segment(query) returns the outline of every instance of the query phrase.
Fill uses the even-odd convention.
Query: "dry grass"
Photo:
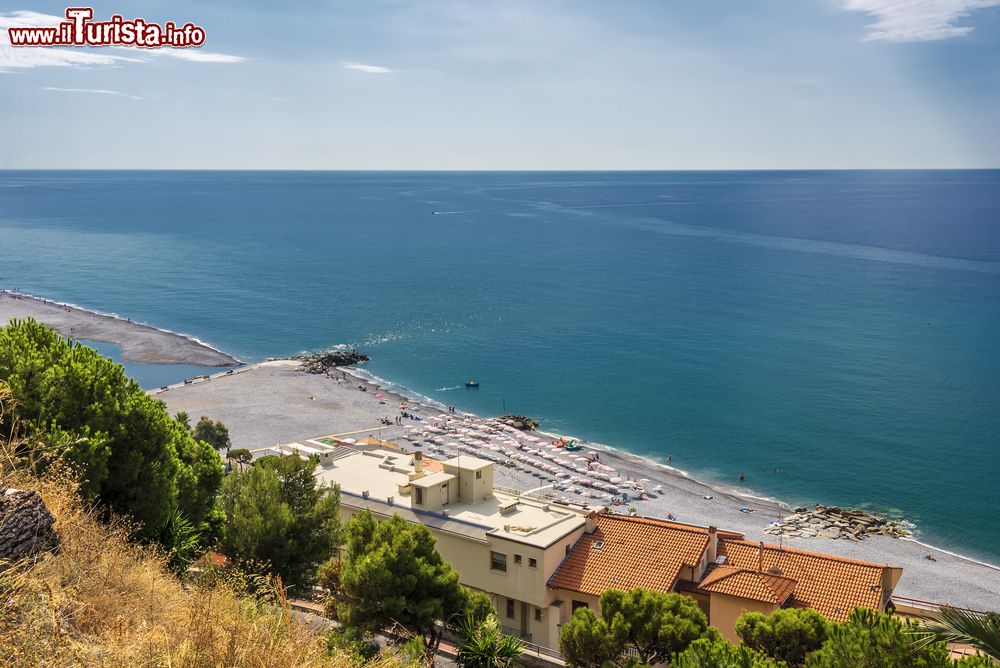
[[[239,594],[228,584],[185,586],[167,569],[163,555],[157,550],[130,542],[129,528],[120,522],[107,524],[81,502],[72,476],[56,467],[40,478],[12,465],[10,459],[0,456],[0,486],[38,490],[55,517],[62,544],[58,553],[39,556],[30,563],[16,564],[0,574],[0,666],[218,666],[279,667],[326,666],[352,668],[356,662],[347,655],[328,656],[324,637],[295,619],[281,597],[269,605]],[[377,668],[395,668],[395,662],[387,657],[372,664]],[[8,435],[0,435],[0,442],[9,447]]]

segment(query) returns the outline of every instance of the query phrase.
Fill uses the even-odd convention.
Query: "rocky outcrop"
[[[9,563],[31,557],[41,552],[58,549],[59,538],[53,527],[55,519],[44,503],[41,497],[35,490],[0,489],[0,561]]]
[[[775,525],[764,529],[765,533],[788,538],[803,538],[820,537],[858,541],[872,535],[884,535],[897,538],[910,535],[909,530],[901,523],[889,521],[880,516],[855,509],[842,509],[836,506],[824,506],[817,504],[814,510],[803,508],[797,508],[794,513]]]
[[[298,370],[308,373],[317,374],[325,374],[330,368],[344,366],[348,366],[369,361],[369,357],[356,351],[337,350],[315,354],[297,356],[293,358],[302,362]]]
[[[538,428],[538,421],[524,416],[509,414],[497,418],[497,421],[517,429],[524,431],[536,431]]]

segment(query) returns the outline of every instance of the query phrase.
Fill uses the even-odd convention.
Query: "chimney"
[[[715,563],[718,551],[718,541],[717,528],[714,526],[708,526],[708,533],[707,560],[709,564]]]
[[[422,456],[422,452],[416,451],[414,454],[414,472],[419,474],[423,474]]]
[[[758,548],[758,572],[763,572],[763,562],[764,546],[764,542],[760,540]]]

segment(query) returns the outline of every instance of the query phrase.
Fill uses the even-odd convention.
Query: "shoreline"
[[[413,446],[401,426],[374,426],[380,416],[398,414],[398,408],[391,402],[376,403],[373,395],[380,390],[391,400],[421,406],[425,417],[446,413],[446,405],[357,367],[338,367],[352,382],[296,371],[299,360],[272,360],[244,366],[239,360],[191,337],[76,306],[25,294],[13,299],[10,291],[0,291],[0,324],[12,317],[33,317],[63,332],[97,321],[106,328],[96,333],[74,331],[74,337],[119,344],[126,359],[140,363],[171,363],[234,367],[188,383],[181,382],[149,392],[164,401],[172,412],[182,410],[224,421],[232,432],[234,447],[260,448],[322,436],[337,431],[358,430]],[[741,532],[747,539],[903,567],[906,574],[897,595],[976,609],[995,608],[1000,598],[1000,566],[911,538],[870,537],[860,542],[814,538],[778,539],[762,530],[792,512],[791,506],[777,498],[760,496],[695,478],[686,471],[612,446],[581,441],[585,448],[600,453],[601,464],[611,464],[627,480],[649,479],[665,489],[648,500],[629,502],[639,514]],[[525,489],[538,486],[540,481],[507,467],[498,467],[497,484]],[[198,364],[203,356],[228,364]],[[561,435],[540,430],[534,434],[554,438]],[[153,337],[161,348],[148,348],[148,338]],[[924,558],[932,553],[938,555],[935,561]],[[357,391],[358,383],[370,391]]]
[[[628,465],[640,468],[662,471],[673,477],[681,479],[715,493],[724,495],[734,500],[742,500],[768,506],[779,512],[792,513],[794,506],[775,497],[760,495],[738,490],[730,486],[700,479],[681,469],[645,456],[627,451],[608,444],[588,441],[564,434],[540,430],[532,432],[553,439],[563,438],[577,440],[588,449],[604,453]],[[448,406],[434,399],[360,368],[352,366],[339,369],[359,380],[414,403],[443,412]],[[995,566],[999,571],[1000,566]]]
[[[134,321],[112,313],[106,313],[78,305],[24,293],[0,289],[0,326],[5,326],[10,320],[32,318],[50,326],[68,338],[89,340],[116,345],[122,350],[122,358],[130,362],[146,364],[183,364],[206,367],[235,367],[245,364],[241,360],[191,335],[175,332],[144,323]]]
[[[413,400],[405,388],[374,378],[367,370],[345,367],[332,370],[332,377],[297,371],[298,360],[271,360],[234,372],[152,393],[173,412],[181,410],[223,421],[230,430],[234,446],[261,451],[277,445],[333,436],[360,438],[368,436],[393,442],[405,452],[422,451],[435,460],[467,453],[502,461],[493,471],[496,486],[524,490],[539,489],[597,509],[610,503],[601,491],[542,472],[521,457],[531,453],[510,449],[510,455],[482,446],[461,445],[462,432],[426,429],[446,415],[446,406]],[[648,479],[645,488],[663,485],[643,499],[632,497],[640,492],[629,489],[630,502],[610,508],[620,514],[635,506],[638,515],[739,532],[749,540],[868,562],[903,567],[904,575],[894,594],[900,599],[981,610],[995,609],[1000,598],[1000,567],[913,540],[874,535],[857,542],[816,537],[781,538],[763,532],[774,522],[790,514],[788,507],[770,500],[752,499],[630,455],[587,446],[600,452],[600,464],[615,467],[615,475],[634,480]],[[421,421],[403,420],[402,425],[380,425],[379,418],[398,416],[400,402],[408,405],[408,411],[421,416]],[[490,419],[476,418],[472,413],[459,412],[453,417],[477,428],[489,429]],[[571,485],[569,491],[555,491],[551,479]]]
[[[633,479],[647,477],[650,472],[655,472],[689,488],[694,492],[706,491],[711,496],[720,495],[733,502],[756,506],[754,513],[764,513],[761,517],[780,519],[794,512],[794,506],[778,498],[739,490],[730,486],[700,479],[683,470],[662,462],[603,443],[595,443],[558,433],[539,430],[531,433],[541,435],[549,439],[574,438],[587,450],[597,451],[603,458],[601,462],[612,461],[617,469]],[[355,366],[338,369],[358,381],[369,385],[371,389],[378,390],[412,403],[444,413],[446,406],[435,400]],[[990,569],[1000,574],[1000,563],[992,563],[981,558],[966,555],[926,542],[911,534],[907,537],[886,539],[904,541],[974,565]],[[753,539],[773,543],[779,540],[775,536],[764,534]],[[478,421],[490,418],[473,414]],[[848,542],[840,540],[829,542],[844,544]],[[823,551],[820,547],[802,548]],[[916,526],[906,521],[910,527]]]

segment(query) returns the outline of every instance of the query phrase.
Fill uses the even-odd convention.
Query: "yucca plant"
[[[158,532],[157,539],[167,549],[168,564],[174,572],[180,574],[186,572],[189,567],[203,552],[200,532],[183,514],[179,509],[174,509]]]
[[[959,643],[968,645],[997,662],[1000,662],[1000,612],[987,612],[983,613],[945,606],[931,616],[931,620],[918,631],[916,642],[924,644],[938,640],[950,643]]]
[[[473,614],[467,614],[459,623],[456,630],[459,637],[457,663],[464,668],[508,668],[516,664],[525,647],[524,642],[513,636],[504,634],[495,614],[490,614],[483,620],[477,620]]]

